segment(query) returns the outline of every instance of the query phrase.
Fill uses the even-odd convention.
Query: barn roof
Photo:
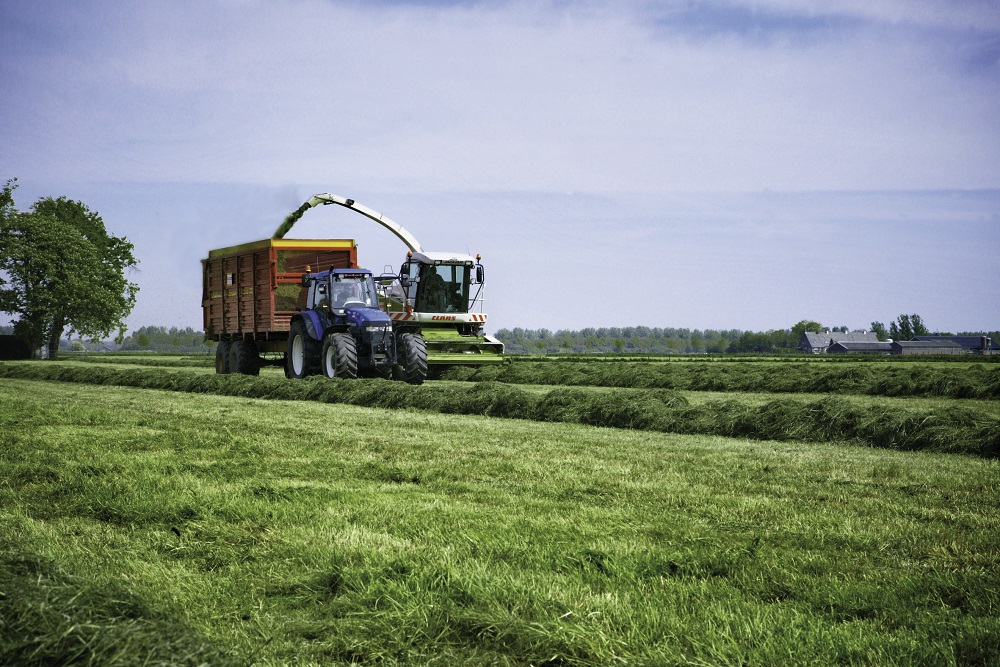
[[[876,333],[869,331],[856,331],[852,332],[804,332],[804,335],[807,340],[809,346],[815,348],[825,348],[835,343],[844,342],[858,343],[867,342],[879,342]]]
[[[891,352],[891,344],[887,342],[866,342],[838,341],[827,348],[828,351],[865,352]]]
[[[892,345],[897,345],[902,348],[921,349],[951,349],[963,347],[961,345],[949,340],[913,340],[909,341],[895,341]]]

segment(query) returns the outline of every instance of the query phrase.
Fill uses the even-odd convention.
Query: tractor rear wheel
[[[320,344],[308,334],[305,324],[300,320],[296,320],[291,325],[289,333],[288,348],[286,355],[286,377],[300,379],[316,373],[319,362]]]
[[[229,355],[229,372],[255,376],[260,374],[260,370],[259,356],[256,344],[252,341],[237,340],[231,343]]]
[[[354,379],[358,377],[358,360],[355,339],[346,333],[330,333],[324,340],[322,352],[322,373],[329,378],[336,378]]]
[[[219,341],[216,346],[215,367],[216,374],[226,374],[230,372],[230,349],[231,343],[228,341]]]
[[[426,380],[428,369],[425,341],[420,334],[404,333],[398,336],[397,353],[401,362],[397,371],[397,377],[411,384],[420,385]]]

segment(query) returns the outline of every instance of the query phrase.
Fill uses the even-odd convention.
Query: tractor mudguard
[[[324,336],[325,328],[323,320],[318,312],[314,310],[302,310],[295,317],[300,318],[305,324],[308,335],[312,338],[318,341],[322,341]]]

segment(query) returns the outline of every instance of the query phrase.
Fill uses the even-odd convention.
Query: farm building
[[[891,344],[892,350],[892,354],[900,355],[958,355],[965,354],[966,350],[956,343],[951,341],[930,341],[913,340],[909,341],[896,341]]]
[[[873,354],[888,355],[892,353],[892,347],[890,342],[857,342],[841,341],[831,345],[826,349],[826,353],[831,354]]]
[[[804,352],[815,354],[827,353],[829,347],[837,343],[879,343],[877,335],[870,331],[836,332],[803,332],[797,349]]]
[[[916,336],[912,340],[926,342],[935,342],[950,341],[962,347],[965,352],[979,354],[1000,354],[1000,342],[991,340],[989,337],[983,336]]]

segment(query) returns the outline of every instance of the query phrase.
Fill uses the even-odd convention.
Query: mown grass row
[[[450,414],[464,414],[689,434],[714,435],[765,440],[822,441],[854,441],[876,447],[971,454],[992,458],[1000,456],[1000,420],[967,408],[953,407],[923,411],[904,410],[886,406],[859,406],[836,396],[809,402],[780,399],[752,406],[736,400],[711,401],[693,406],[675,390],[651,390],[642,397],[560,388],[543,393],[531,392],[500,382],[480,382],[469,388],[438,385],[411,386],[403,383],[378,380],[341,381],[318,378],[302,381],[233,375],[210,375],[142,369],[111,369],[37,364],[0,364],[0,377],[86,383],[270,399],[319,401],[389,409],[418,409]]]
[[[515,384],[529,384],[689,390],[693,391],[856,394],[893,397],[930,397],[1000,399],[1000,367],[993,364],[977,363],[936,367],[932,364],[898,366],[872,363],[842,364],[794,363],[770,364],[719,363],[701,364],[614,362],[552,362],[520,361],[505,366],[481,367],[454,367],[443,373],[442,379],[478,382],[493,381]]]
[[[904,364],[837,358],[838,363],[823,363],[818,360],[803,361],[799,358],[752,360],[766,363],[747,363],[746,359],[719,359],[711,363],[696,359],[658,363],[645,359],[627,361],[619,359],[604,360],[591,357],[560,361],[517,358],[509,366],[453,367],[440,371],[439,379],[476,382],[495,381],[511,384],[529,384],[623,388],[678,389],[688,391],[852,394],[893,397],[929,397],[987,399],[1000,399],[1000,365],[978,361],[966,364],[933,364],[924,359]],[[215,357],[200,355],[171,357],[120,355],[87,355],[72,358],[84,362],[159,367],[212,367]]]

